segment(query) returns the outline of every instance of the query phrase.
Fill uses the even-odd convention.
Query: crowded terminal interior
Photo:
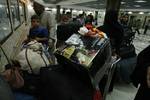
[[[150,100],[150,21],[150,0],[0,0],[0,100]]]

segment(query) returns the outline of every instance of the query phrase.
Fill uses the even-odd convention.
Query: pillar
[[[111,10],[112,11],[117,11],[115,12],[119,13],[121,2],[123,0],[107,0],[106,9],[106,13]]]
[[[57,5],[56,8],[57,9],[56,16],[57,23],[60,22],[61,17],[60,10],[61,6],[59,5]]]

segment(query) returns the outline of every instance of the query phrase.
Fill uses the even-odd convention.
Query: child
[[[40,25],[40,20],[39,16],[35,15],[34,14],[31,18],[31,26],[28,37],[29,41],[34,39],[43,44],[44,45],[48,46],[48,34],[49,34],[47,29],[41,26]]]
[[[51,59],[50,55],[48,51],[49,47],[48,49],[48,36],[49,34],[47,28],[41,26],[40,23],[40,19],[38,15],[33,15],[31,18],[31,26],[28,37],[27,41],[29,41],[27,43],[33,40],[35,40],[41,43],[42,43],[42,44],[44,48],[44,52],[50,61],[53,62],[49,59]]]

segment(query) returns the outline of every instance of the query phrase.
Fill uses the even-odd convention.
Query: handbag
[[[13,67],[15,66],[11,65],[10,64],[11,68],[7,69],[3,72],[2,71],[2,75],[4,78],[9,84],[12,88],[20,88],[24,86],[24,80],[20,72],[20,69],[17,67]]]
[[[128,44],[130,45],[124,45],[120,47],[119,51],[118,55],[119,53],[119,55],[122,59],[127,58],[133,57],[136,56],[135,48],[133,44]]]
[[[0,49],[1,49],[9,64],[5,65],[10,68],[5,69],[2,73],[2,75],[4,78],[9,84],[12,88],[20,88],[24,86],[24,80],[20,72],[22,71],[20,71],[20,67],[17,63],[16,65],[15,62],[11,62],[7,56],[1,45],[0,44]]]

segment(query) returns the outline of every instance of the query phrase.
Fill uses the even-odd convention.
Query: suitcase
[[[42,100],[92,100],[93,94],[93,87],[89,85],[87,85],[88,83],[80,79],[80,77],[81,77],[77,71],[77,70],[72,69],[72,66],[68,66],[66,69],[66,66],[55,65],[51,65],[49,68],[47,67],[44,68],[43,66],[41,69],[41,82],[42,88],[41,90]]]

